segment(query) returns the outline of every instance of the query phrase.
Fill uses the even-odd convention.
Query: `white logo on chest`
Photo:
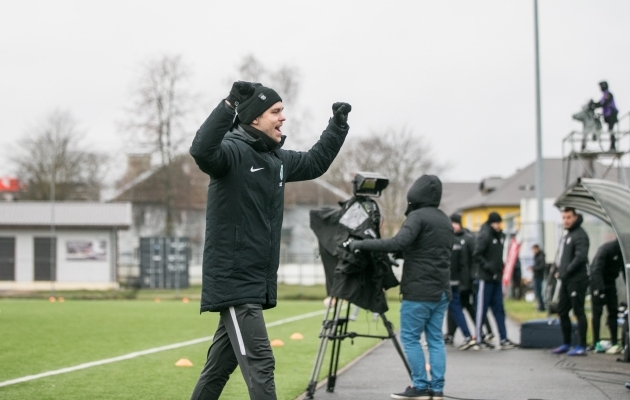
[[[265,167],[261,168],[258,168],[254,169],[253,165],[250,170],[251,172],[255,172],[261,170],[265,169],[263,168]]]

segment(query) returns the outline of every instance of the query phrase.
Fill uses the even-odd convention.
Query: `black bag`
[[[557,318],[549,318],[545,319],[534,320],[526,322],[521,325],[521,331],[520,348],[554,348],[563,344],[563,340],[560,322]],[[572,345],[578,345],[578,337],[577,324],[572,322],[572,332],[571,339]]]

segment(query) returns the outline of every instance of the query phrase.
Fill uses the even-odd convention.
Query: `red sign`
[[[20,182],[17,178],[5,177],[0,177],[0,192],[19,192],[21,188]]]
[[[508,249],[505,266],[503,273],[502,279],[503,293],[505,293],[510,283],[511,279],[516,263],[519,254],[521,243],[517,242],[516,238],[512,236]]]

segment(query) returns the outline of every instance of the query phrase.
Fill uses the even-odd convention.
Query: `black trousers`
[[[571,332],[572,328],[569,313],[572,309],[577,320],[579,341],[578,345],[586,348],[587,320],[584,309],[586,293],[589,283],[588,279],[583,279],[575,281],[570,279],[561,283],[558,308],[562,330],[564,344],[571,345]]]
[[[616,287],[608,285],[603,289],[604,298],[593,295],[592,298],[592,315],[593,337],[593,344],[599,342],[600,338],[600,333],[601,319],[605,305],[607,309],[607,321],[610,332],[612,345],[617,344],[618,338],[617,310],[618,304],[618,300]]]
[[[220,395],[232,372],[239,366],[249,391],[249,397],[253,400],[276,400],[274,376],[275,362],[267,333],[262,311],[262,306],[258,304],[248,304],[229,308],[221,311],[219,324],[208,352],[207,360],[192,394],[191,400],[214,400],[219,399]]]

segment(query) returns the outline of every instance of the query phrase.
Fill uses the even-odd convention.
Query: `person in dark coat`
[[[532,249],[534,256],[534,265],[529,269],[533,271],[534,288],[535,294],[538,304],[537,310],[540,312],[544,312],[545,308],[543,296],[542,285],[544,278],[545,269],[546,265],[545,254],[538,244],[533,244]]]
[[[555,276],[560,279],[560,290],[558,307],[563,337],[563,344],[551,351],[555,354],[566,353],[570,356],[587,356],[586,344],[587,320],[584,309],[585,299],[589,283],[588,270],[589,237],[581,226],[583,220],[582,216],[577,214],[574,208],[567,207],[562,210],[562,217],[565,233],[561,241],[559,253],[558,271]],[[572,309],[577,320],[579,344],[571,349],[571,335],[572,327],[569,313]]]
[[[616,285],[616,280],[619,275],[624,269],[624,263],[620,245],[618,241],[614,240],[603,244],[598,250],[592,262],[591,269],[590,283],[592,292],[592,322],[594,350],[599,353],[605,352],[611,354],[615,354],[620,352],[621,348],[618,344],[618,332],[617,315],[618,301]],[[600,336],[600,324],[604,306],[607,308],[607,320],[611,338],[611,348],[606,351],[599,342]]]
[[[473,256],[479,267],[479,287],[477,297],[477,310],[476,327],[478,338],[482,337],[481,327],[484,315],[491,309],[498,327],[500,338],[500,349],[512,349],[516,345],[508,339],[505,324],[505,315],[501,280],[504,268],[503,255],[505,236],[501,229],[502,217],[496,212],[490,212],[487,222],[483,224],[478,235]]]
[[[461,215],[453,213],[450,217],[454,232],[454,236],[451,260],[451,275],[450,280],[452,295],[447,314],[447,324],[448,332],[445,338],[445,343],[452,344],[454,335],[458,326],[464,336],[464,342],[459,346],[459,350],[478,349],[477,343],[470,333],[463,311],[464,307],[464,303],[472,308],[472,305],[468,299],[464,299],[461,295],[463,287],[468,289],[472,287],[471,277],[472,259],[472,248],[474,239],[467,230],[463,229],[461,225]],[[474,320],[474,310],[468,310]]]
[[[387,239],[370,239],[354,241],[350,244],[351,251],[362,250],[376,252],[398,253],[402,251],[404,261],[401,282],[402,303],[401,308],[401,339],[412,374],[412,384],[404,392],[392,394],[391,398],[398,399],[414,398],[421,399],[443,399],[444,378],[446,362],[445,346],[442,336],[442,328],[445,312],[451,299],[450,278],[450,263],[453,240],[453,229],[449,218],[438,208],[442,194],[442,184],[438,177],[431,175],[422,175],[411,187],[407,195],[408,207],[405,213],[407,217],[400,230],[394,237]],[[424,355],[419,339],[424,332],[429,349],[429,362],[431,369],[431,381],[428,380]]]
[[[281,129],[284,121],[282,98],[272,89],[258,84],[236,81],[228,97],[220,102],[196,133],[190,152],[200,169],[210,176],[207,204],[201,304],[201,311],[220,312],[220,321],[208,353],[207,360],[190,399],[218,399],[232,372],[239,366],[248,388],[250,399],[276,399],[274,376],[275,363],[261,310],[276,307],[277,278],[285,183],[317,178],[326,171],[338,153],[348,132],[347,117],[352,108],[346,103],[334,103],[333,115],[317,143],[306,153],[281,149],[285,139]]]

